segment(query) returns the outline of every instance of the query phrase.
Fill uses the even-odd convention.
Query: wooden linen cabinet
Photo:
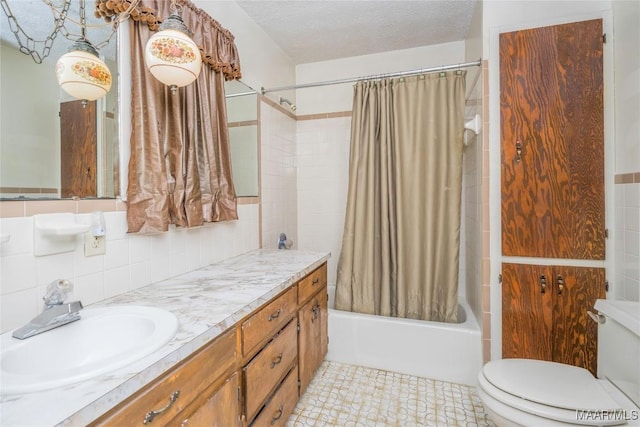
[[[597,329],[586,313],[605,292],[603,261],[605,257],[604,186],[603,39],[602,19],[504,33],[500,35],[501,167],[502,256],[512,257],[502,267],[502,337],[503,357],[518,357],[557,361],[583,367],[596,373]],[[546,266],[531,262],[531,257],[547,258]]]

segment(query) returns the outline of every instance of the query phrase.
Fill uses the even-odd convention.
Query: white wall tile
[[[2,233],[11,233],[13,243],[9,246],[3,245],[0,254],[0,294],[3,298],[2,305],[2,333],[34,317],[41,309],[41,299],[50,281],[62,278],[71,280],[76,289],[68,298],[81,299],[85,305],[135,289],[257,248],[258,244],[258,205],[242,205],[238,207],[240,220],[206,225],[192,229],[170,228],[170,232],[151,235],[126,234],[126,212],[108,212],[104,214],[107,227],[106,255],[85,257],[83,241],[78,237],[76,248],[73,252],[37,257],[33,256],[33,244],[32,217],[1,219]],[[77,216],[83,221],[90,220],[90,213]]]
[[[135,289],[143,287],[148,285],[152,283],[152,279],[151,272],[152,264],[151,260],[138,263],[132,263],[130,266],[130,283],[131,289]]]
[[[614,189],[615,206],[614,213],[614,269],[613,298],[634,301],[640,301],[640,206],[640,183],[629,184],[615,184]]]
[[[129,264],[130,254],[129,255],[130,245],[128,239],[121,239],[117,240],[107,240],[107,249],[104,258],[104,269],[107,270],[125,266]]]
[[[132,264],[141,262],[151,260],[152,256],[152,252],[151,237],[142,235],[132,235],[129,239],[129,245],[130,263]]]
[[[104,272],[100,272],[76,277],[74,285],[74,299],[81,301],[85,306],[105,299],[104,284]]]
[[[2,285],[0,291],[2,295],[33,288],[37,285],[36,268],[35,258],[31,255],[15,255],[11,256],[3,256],[1,260],[0,276]]]
[[[39,286],[46,285],[52,281],[58,279],[65,279],[73,281],[75,275],[74,272],[74,252],[64,253],[46,256],[41,256],[36,258],[37,283]]]
[[[104,263],[105,255],[85,256],[84,251],[84,244],[80,244],[74,253],[73,251],[74,259],[74,276],[81,276],[104,271]]]
[[[36,287],[25,290],[0,296],[1,320],[1,327],[3,332],[19,327],[23,325],[37,315],[42,309],[42,302],[37,299],[36,292]]]
[[[106,299],[126,292],[131,290],[130,281],[130,268],[128,264],[127,265],[110,269],[104,271],[104,295]]]
[[[640,208],[626,204],[626,198],[625,200],[625,206],[623,209],[623,218],[624,226],[625,230],[640,231]]]
[[[7,234],[9,237],[9,241],[1,244],[0,251],[3,257],[13,255],[27,254],[31,255],[33,251],[33,222],[32,217],[27,217],[23,218],[0,218],[0,234]]]

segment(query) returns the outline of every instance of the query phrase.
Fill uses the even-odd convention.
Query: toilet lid
[[[553,362],[525,359],[503,359],[489,362],[483,366],[483,373],[485,377],[492,385],[506,393],[537,403],[562,409],[577,410],[618,411],[622,409],[586,369]]]

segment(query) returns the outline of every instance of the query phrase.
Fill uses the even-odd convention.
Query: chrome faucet
[[[83,307],[81,301],[76,301],[64,303],[64,300],[73,287],[72,283],[66,280],[59,279],[52,282],[48,285],[46,293],[43,298],[44,302],[44,309],[41,313],[24,326],[13,331],[12,336],[19,339],[25,339],[33,336],[81,319],[79,312]]]

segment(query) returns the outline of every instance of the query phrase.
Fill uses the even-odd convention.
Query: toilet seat
[[[556,421],[560,423],[577,424],[579,411],[591,411],[591,415],[605,411],[622,411],[620,405],[605,391],[600,382],[584,369],[553,362],[523,359],[503,359],[487,363],[480,372],[478,380],[481,390],[497,402],[526,413]],[[580,421],[580,425],[613,425],[620,424],[620,420],[608,420],[601,417],[592,417]]]

